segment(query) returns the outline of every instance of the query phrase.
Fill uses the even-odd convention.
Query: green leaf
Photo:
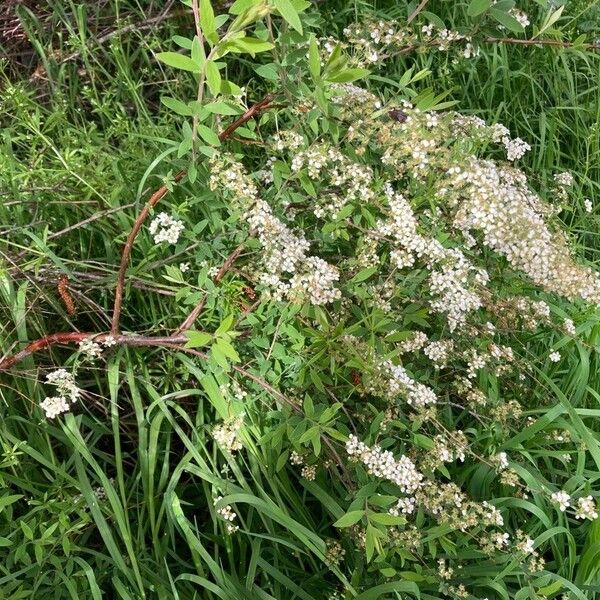
[[[234,115],[241,114],[241,109],[224,102],[212,102],[203,106],[208,112],[223,115]]]
[[[320,437],[320,428],[318,425],[314,425],[305,432],[303,434],[298,441],[298,442],[302,444],[308,442],[316,437]]]
[[[22,498],[23,498],[23,495],[5,495],[7,496],[0,497],[0,512],[5,508],[10,505]]]
[[[220,146],[220,141],[218,136],[213,130],[202,124],[197,125],[198,132],[201,138],[208,144],[216,146]]]
[[[270,50],[275,46],[270,42],[264,41],[257,38],[248,37],[244,37],[232,41],[228,44],[232,49],[234,51],[247,53],[253,56],[258,53]]]
[[[358,272],[350,281],[350,283],[358,283],[363,281],[369,278],[380,269],[377,267],[367,267]]]
[[[521,33],[525,31],[523,27],[516,18],[506,12],[501,11],[495,8],[490,8],[490,15],[499,23],[511,31],[517,33]]]
[[[201,29],[205,37],[211,46],[215,45],[218,41],[218,36],[216,28],[215,17],[213,9],[210,0],[200,0],[199,4],[200,20]]]
[[[488,10],[492,5],[492,0],[471,0],[469,5],[467,11],[468,16],[473,17],[477,16]]]
[[[221,334],[226,333],[231,330],[234,323],[234,318],[233,312],[223,319],[216,331],[216,334]]]
[[[199,36],[195,36],[191,48],[191,57],[193,61],[200,65],[200,67],[205,63],[206,58],[203,46],[198,37]]]
[[[185,336],[189,339],[188,340],[185,345],[186,348],[192,348],[201,347],[206,345],[213,340],[213,335],[206,332],[192,330],[185,332]]]
[[[364,510],[356,510],[348,512],[341,517],[333,524],[335,527],[342,528],[349,527],[357,523],[364,516],[365,512]]]
[[[309,68],[311,75],[314,80],[318,80],[320,76],[321,70],[321,60],[319,51],[317,43],[314,35],[312,35],[310,40],[309,47]]]
[[[220,93],[221,89],[221,76],[218,68],[216,64],[212,61],[207,61],[205,68],[206,81],[212,94],[216,96]]]
[[[193,113],[192,109],[185,103],[172,97],[166,96],[162,96],[160,99],[161,103],[175,113],[179,115],[186,116],[191,116]]]
[[[26,538],[31,541],[34,539],[34,534],[32,529],[31,528],[25,521],[21,520],[19,524]]]
[[[177,69],[198,73],[199,73],[201,69],[200,65],[193,61],[190,57],[174,52],[163,52],[156,55],[157,59],[167,65]]]
[[[391,514],[387,513],[369,513],[368,518],[370,521],[384,525],[398,525],[406,523],[406,518],[399,516],[395,516]]]
[[[270,81],[277,81],[279,77],[275,63],[268,63],[270,64],[260,65],[254,69],[257,74],[261,77]]]
[[[289,0],[274,0],[275,6],[282,17],[289,25],[299,33],[302,34],[303,32],[301,21],[297,11]]]
[[[367,69],[357,68],[353,68],[351,69],[344,69],[334,74],[325,76],[325,79],[330,82],[339,83],[346,83],[351,82],[364,77],[370,73]]]
[[[222,338],[218,338],[215,345],[220,352],[226,357],[230,359],[235,362],[240,362],[240,358],[237,352],[230,342]]]

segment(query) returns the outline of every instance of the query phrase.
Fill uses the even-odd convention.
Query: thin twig
[[[236,247],[229,255],[213,279],[214,284],[219,283],[239,256],[244,248],[245,242],[243,242]],[[203,296],[202,298],[194,308],[188,315],[178,329],[176,333],[180,334],[190,329],[200,314],[204,306],[206,300],[206,296]]]
[[[501,38],[489,37],[482,40],[486,43],[494,43],[511,44],[532,46],[533,45],[538,45],[553,46],[563,48],[571,48],[575,47],[585,49],[600,49],[600,43],[591,43],[575,44],[571,42],[565,42],[557,40],[543,39],[530,39],[508,38]]]
[[[133,244],[138,233],[151,210],[168,192],[168,188],[166,184],[158,189],[151,197],[138,216],[134,224],[125,244],[117,277],[111,331],[113,335],[119,333],[119,325],[123,299],[123,294],[125,282],[125,276]],[[251,107],[218,135],[221,142],[230,137],[236,130],[261,112],[267,109],[272,104],[273,96],[267,95],[265,98]],[[185,177],[186,171],[180,171],[175,176],[173,182],[177,183]]]
[[[410,24],[425,7],[427,4],[429,0],[422,0],[420,3],[407,18],[407,24]]]

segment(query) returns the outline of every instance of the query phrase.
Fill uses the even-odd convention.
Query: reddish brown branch
[[[131,251],[136,237],[151,209],[165,196],[168,191],[167,185],[163,185],[152,195],[136,219],[123,249],[119,271],[118,271],[112,320],[111,333],[117,334],[119,330],[119,324],[122,305],[125,276]],[[179,182],[186,174],[183,170],[175,174],[174,181],[175,183]]]
[[[120,316],[122,307],[126,271],[134,241],[150,211],[168,192],[168,185],[163,185],[153,194],[136,219],[123,249],[120,266],[118,271],[112,320],[111,332],[114,336],[119,333]],[[232,135],[236,130],[261,112],[269,108],[273,100],[273,96],[269,95],[254,105],[219,134],[220,141],[224,141]],[[181,181],[186,175],[185,171],[180,171],[175,175],[174,183]]]
[[[244,248],[245,242],[244,242],[239,245],[230,253],[213,279],[214,284],[220,282],[224,276],[232,266],[239,256]],[[189,314],[177,330],[177,334],[182,333],[190,329],[200,314],[204,306],[206,300],[206,296],[203,297]]]

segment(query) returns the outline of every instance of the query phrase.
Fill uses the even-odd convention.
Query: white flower
[[[587,213],[592,213],[593,209],[593,204],[591,200],[586,198],[585,200],[584,198],[584,208]]]
[[[187,272],[190,268],[190,263],[188,262],[183,262],[179,264],[179,268],[182,273],[183,273]]]
[[[575,515],[575,519],[584,519],[595,520],[598,516],[597,508],[592,496],[590,495],[586,497],[582,497],[578,499],[578,504]]]
[[[568,172],[562,172],[554,175],[554,180],[557,185],[567,188],[572,186],[574,182],[574,178],[572,174]]]
[[[117,341],[114,336],[110,335],[107,335],[101,343],[107,348],[111,347],[115,345],[116,345]]]
[[[367,468],[370,474],[386,479],[398,485],[403,493],[412,493],[418,489],[424,476],[418,472],[413,462],[407,456],[401,456],[397,461],[391,452],[383,450],[377,445],[370,449],[354,435],[350,435],[346,444],[346,448],[348,455],[357,457]]]
[[[571,498],[569,494],[563,491],[558,491],[560,492],[555,492],[551,494],[551,498],[553,502],[559,504],[559,508],[562,513],[570,506],[570,500]]]
[[[534,551],[534,540],[527,536],[523,539],[517,544],[517,550],[525,554],[532,554]]]
[[[503,470],[507,469],[509,464],[507,454],[506,452],[500,452],[495,457],[497,465],[499,470]]]
[[[184,225],[182,221],[176,220],[168,214],[161,212],[157,216],[151,223],[149,227],[150,234],[154,237],[154,243],[159,244],[162,242],[167,242],[171,244],[176,244],[180,235],[184,229]]]
[[[69,411],[69,404],[64,396],[57,396],[55,397],[47,397],[40,405],[44,411],[46,417],[51,419],[62,413]]]
[[[242,443],[236,438],[242,426],[243,422],[243,414],[232,419],[226,420],[223,424],[216,426],[213,430],[212,434],[216,442],[222,449],[232,453],[242,448]]]
[[[84,354],[85,354],[87,358],[93,360],[101,356],[103,351],[101,345],[93,340],[93,338],[89,337],[84,339],[79,342],[79,351]]]
[[[226,521],[226,529],[228,534],[233,534],[239,530],[239,526],[233,523],[237,517],[237,515],[229,504],[224,506],[216,509],[217,514]],[[222,496],[217,496],[214,500],[214,506],[222,499]]]
[[[78,400],[80,394],[80,390],[75,383],[73,375],[64,369],[59,369],[47,374],[46,379],[47,383],[51,384],[57,387],[57,391],[59,395],[72,403]]]
[[[573,320],[566,318],[563,323],[563,327],[566,333],[570,335],[576,335],[576,329]]]
[[[531,150],[531,146],[520,138],[511,139],[507,136],[502,138],[502,142],[505,147],[507,154],[507,159],[510,161],[514,161],[521,158],[527,151]]]
[[[561,359],[561,354],[557,351],[553,351],[549,356],[550,361],[554,362],[555,363],[559,362]]]

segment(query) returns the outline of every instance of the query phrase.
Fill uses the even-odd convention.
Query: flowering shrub
[[[209,2],[192,2],[198,29],[193,39],[176,38],[183,51],[158,53],[162,64],[196,74],[197,101],[163,97],[162,104],[187,121],[176,150],[183,170],[167,180],[137,218],[124,248],[129,252],[135,238],[169,264],[165,278],[176,286],[168,307],[150,326],[169,330],[164,336],[143,336],[127,313],[129,333],[121,331],[116,300],[110,332],[72,332],[50,340],[42,338],[0,365],[4,369],[55,342],[80,344],[70,363],[45,377],[57,394],[40,401],[42,411],[77,451],[78,476],[85,460],[102,485],[83,490],[111,552],[116,548],[101,512],[108,503],[120,520],[125,519],[124,468],[116,467],[119,492],[86,449],[86,441],[105,428],[92,406],[88,438],[79,420],[85,375],[107,363],[112,431],[133,426],[122,408],[131,402],[139,432],[140,502],[152,523],[144,533],[157,549],[163,543],[157,533],[162,519],[188,544],[190,556],[181,580],[194,582],[219,597],[267,597],[249,580],[243,594],[236,576],[224,576],[212,553],[226,555],[236,569],[250,547],[255,557],[246,567],[303,598],[377,598],[406,596],[429,598],[546,598],[572,592],[581,597],[554,546],[581,544],[598,517],[595,485],[600,449],[581,412],[552,380],[552,373],[568,368],[569,352],[586,342],[579,334],[600,301],[600,276],[575,253],[559,216],[576,182],[569,172],[556,173],[546,188],[518,164],[532,147],[502,124],[447,110],[428,94],[380,94],[361,81],[371,69],[408,50],[455,53],[453,60],[476,58],[486,38],[419,20],[413,25],[373,18],[344,29],[344,40],[307,34],[302,16],[305,2],[238,2],[228,18],[215,17]],[[282,74],[267,63],[256,68],[277,85],[256,122],[241,88],[225,78],[224,61],[234,54],[259,55],[293,46]],[[469,2],[473,18],[487,11],[499,28],[519,32],[531,25],[528,15],[510,3]],[[140,358],[140,374],[126,363],[127,394],[120,386],[122,362],[130,347],[162,346],[166,356],[160,376]],[[118,524],[129,561],[136,563],[123,520]],[[240,138],[225,148],[232,131],[220,123],[233,116]],[[186,191],[179,203],[163,198],[180,181]],[[296,583],[277,569],[300,562]],[[164,467],[147,466],[161,442]],[[586,565],[576,583],[586,586],[596,574]],[[144,590],[143,576],[136,572],[127,583]],[[287,24],[275,39],[272,17]],[[129,254],[124,253],[119,276],[127,271]],[[180,461],[166,478],[173,456]]]

